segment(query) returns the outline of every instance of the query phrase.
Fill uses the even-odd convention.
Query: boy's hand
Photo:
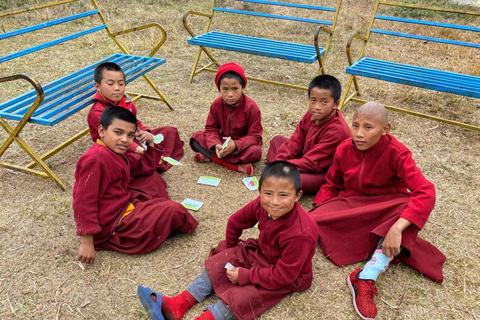
[[[80,262],[88,264],[93,264],[95,260],[95,250],[93,240],[93,236],[89,235],[90,236],[81,236],[81,242],[79,250],[77,256],[77,258]]]
[[[400,252],[401,241],[402,237],[402,233],[397,230],[398,229],[393,229],[391,228],[385,237],[385,238],[382,244],[382,253],[388,257],[392,257],[398,255]]]
[[[137,141],[142,142],[140,143],[145,143],[149,146],[154,146],[154,135],[146,131],[140,130],[142,129],[137,129],[136,136]]]
[[[412,225],[410,221],[404,218],[399,218],[392,226],[388,232],[382,244],[382,253],[387,256],[392,257],[397,255],[400,253],[401,249],[402,232],[409,226]]]
[[[234,284],[238,284],[238,276],[239,268],[237,267],[235,268],[233,268],[226,271],[228,279]]]
[[[237,146],[235,142],[231,139],[230,139],[226,148],[222,150],[222,145],[218,144],[215,147],[217,155],[220,158],[224,157],[232,153],[236,150],[237,150]],[[223,137],[223,139],[227,139],[227,137]]]
[[[139,145],[138,145],[135,150],[135,153],[140,154],[144,155],[143,154],[145,149]]]

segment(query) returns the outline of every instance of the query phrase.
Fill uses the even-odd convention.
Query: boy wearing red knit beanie
[[[247,81],[243,68],[239,65],[234,63],[227,63],[220,66],[215,77],[215,83],[221,95],[212,104],[206,122],[204,131],[198,131],[193,134],[190,140],[190,146],[197,153],[193,159],[197,162],[207,162],[212,161],[228,169],[249,175],[253,175],[253,167],[251,163],[260,161],[262,153],[262,137],[263,129],[261,123],[261,114],[256,102],[244,93]]]

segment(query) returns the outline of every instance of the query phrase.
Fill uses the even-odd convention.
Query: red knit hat
[[[235,63],[227,63],[220,66],[215,76],[215,83],[219,91],[220,91],[220,79],[224,74],[228,72],[232,72],[236,73],[243,79],[244,83],[244,87],[246,87],[247,83],[247,79],[245,75],[244,70],[241,66]]]

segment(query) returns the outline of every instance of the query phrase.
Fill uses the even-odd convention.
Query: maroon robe
[[[318,229],[315,223],[308,215],[298,202],[290,212],[284,216],[275,220],[269,219],[267,212],[262,208],[259,197],[229,217],[226,233],[226,240],[221,242],[211,253],[210,257],[205,262],[205,266],[209,274],[214,290],[218,297],[224,301],[238,320],[255,318],[276,304],[293,291],[303,291],[310,287],[313,277],[312,262],[318,237]],[[228,262],[239,269],[239,284],[234,284],[228,280],[224,266]],[[243,230],[254,226],[258,221],[259,239],[238,240]]]
[[[197,131],[192,135],[192,139],[196,140],[203,148],[215,154],[215,145],[224,143],[223,137],[231,137],[236,143],[238,149],[239,150],[221,159],[233,163],[248,163],[257,162],[261,159],[262,151],[261,146],[263,129],[261,123],[261,112],[254,100],[243,94],[236,108],[225,105],[221,96],[215,99],[211,106],[205,125],[205,131]],[[197,151],[190,142],[191,149]]]
[[[324,177],[332,163],[336,147],[342,142],[350,136],[350,130],[340,111],[337,109],[332,118],[323,123],[318,124],[312,119],[312,115],[310,111],[306,112],[302,119],[298,124],[295,131],[289,139],[282,136],[275,136],[270,142],[270,146],[266,156],[267,162],[271,162],[279,160],[287,161],[295,165],[300,172],[302,186],[302,190],[306,192],[317,192],[321,186],[325,181]]]
[[[320,236],[320,243],[323,253],[334,263],[339,266],[367,259],[374,250],[380,238],[384,238],[393,224],[401,217],[413,223],[402,232],[402,253],[393,260],[410,266],[440,284],[443,280],[443,264],[446,258],[437,248],[428,242],[417,237],[418,232],[423,228],[435,204],[435,186],[424,177],[412,158],[411,151],[392,136],[388,134],[382,137],[376,145],[364,151],[358,150],[350,137],[338,146],[333,163],[326,176],[327,182],[321,188],[314,200],[315,207],[308,212],[318,224]]]
[[[165,183],[155,170],[163,150],[158,144],[153,147],[149,147],[141,158],[125,156],[117,154],[104,145],[95,143],[77,162],[73,192],[73,210],[79,236],[93,235],[95,250],[113,250],[126,253],[137,254],[145,253],[157,249],[173,231],[192,233],[196,228],[198,223],[182,205],[169,199]],[[134,210],[119,222],[130,203],[135,206]]]
[[[147,127],[137,118],[137,127],[144,131],[148,131],[154,135],[161,134],[164,136],[164,140],[159,145],[164,149],[163,156],[166,157],[171,157],[179,161],[183,156],[184,152],[183,147],[184,143],[180,138],[178,131],[175,127],[169,126],[161,127],[151,130]],[[99,139],[98,130],[99,127],[101,114],[107,107],[115,105],[115,104],[104,98],[98,91],[94,97],[94,102],[87,116],[87,121],[91,137],[94,142]],[[135,105],[128,96],[124,96],[117,106],[123,107],[131,111],[137,117],[137,109]],[[165,171],[173,165],[166,162],[164,162],[156,169],[160,172]],[[135,154],[134,152],[138,145],[134,140],[128,151],[138,157],[142,156],[139,154]]]

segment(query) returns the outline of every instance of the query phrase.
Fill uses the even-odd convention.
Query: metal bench
[[[273,58],[310,64],[317,61],[319,65],[317,74],[324,73],[325,69],[324,65],[334,32],[341,3],[341,0],[332,0],[335,6],[327,7],[274,1],[258,0],[234,0],[240,3],[245,3],[243,10],[229,8],[216,5],[222,1],[213,0],[210,13],[204,13],[188,10],[183,17],[183,25],[193,38],[187,39],[188,44],[199,46],[189,80],[191,83],[194,76],[204,71],[216,72],[216,67],[222,64],[216,60],[208,48],[212,48]],[[313,45],[289,42],[276,39],[271,39],[256,37],[250,35],[236,34],[219,31],[209,31],[214,16],[216,12],[230,14],[251,16],[253,22],[257,18],[265,18],[274,19],[278,22],[285,21],[292,21],[301,23],[312,24],[317,27],[313,31]],[[194,15],[208,18],[204,33],[196,35],[189,26],[188,19],[189,15]],[[306,87],[275,81],[252,77],[247,77],[248,79],[297,89],[306,90]],[[295,11],[295,15],[275,14],[258,12],[262,9],[272,11],[276,7],[288,8]],[[302,12],[317,15],[330,13],[331,20],[322,20],[302,17]],[[203,51],[212,62],[198,69],[198,65]],[[326,34],[326,39],[323,47],[319,45],[319,38],[320,30]],[[270,26],[275,27],[274,22]],[[255,5],[249,10],[251,5]]]
[[[474,50],[474,63],[478,63],[480,44],[478,40],[480,36],[480,28],[475,26],[435,21],[431,17],[453,14],[466,18],[461,21],[468,21],[468,16],[478,23],[480,16],[480,12],[475,12],[449,9],[445,8],[431,7],[380,0],[376,3],[372,20],[365,36],[355,33],[350,38],[346,48],[349,64],[345,72],[350,75],[340,106],[340,110],[350,101],[365,103],[365,99],[359,98],[360,92],[358,77],[364,77],[442,92],[473,98],[480,98],[480,76],[473,74],[459,73],[445,70],[378,59],[365,56],[365,51],[368,43],[372,42],[372,35],[382,35],[422,41],[424,45],[436,43],[449,46],[449,54],[455,47],[462,47],[466,50]],[[480,130],[480,126],[474,125],[389,105],[385,106],[390,109],[475,130]],[[382,8],[401,8],[407,12],[414,13],[419,11],[424,14],[415,14],[415,18],[406,18],[388,15],[378,14]],[[351,51],[353,39],[359,39],[363,41],[357,60],[353,62]],[[428,58],[438,61],[446,55],[439,50],[433,55]],[[375,24],[383,23],[388,25],[385,29],[374,28]],[[398,30],[403,27],[410,32],[402,32]],[[353,83],[354,91],[349,93]],[[477,40],[476,44],[470,39]],[[453,34],[454,31],[462,33]],[[436,36],[431,36],[432,32]]]
[[[166,33],[161,25],[154,23],[118,32],[112,32],[108,26],[96,0],[92,0],[93,10],[82,12],[0,34],[0,43],[6,46],[5,40],[15,41],[15,37],[42,30],[47,32],[49,27],[62,24],[75,23],[82,18],[84,22],[75,24],[81,31],[32,46],[0,57],[0,65],[28,55],[101,30],[106,30],[109,36],[118,46],[123,53],[118,53],[96,62],[84,68],[42,86],[34,76],[22,73],[0,77],[0,84],[4,85],[8,82],[21,80],[29,82],[35,89],[11,99],[0,103],[0,124],[6,132],[8,136],[0,147],[0,158],[14,141],[31,157],[32,161],[26,165],[19,165],[8,162],[0,162],[0,166],[26,173],[53,180],[61,189],[66,190],[66,186],[44,161],[49,158],[88,133],[88,128],[84,129],[51,150],[39,156],[20,135],[28,122],[48,126],[53,126],[75,114],[93,103],[93,97],[95,92],[93,75],[95,67],[100,63],[106,61],[111,61],[120,65],[124,71],[128,83],[142,76],[158,96],[152,96],[139,93],[129,92],[135,101],[141,98],[153,99],[164,102],[172,111],[170,103],[146,74],[150,71],[165,63],[165,59],[153,57],[166,40]],[[159,40],[148,56],[131,55],[124,45],[118,40],[117,36],[148,28],[156,28],[160,33]],[[79,0],[62,0],[39,5],[7,10],[0,12],[0,18],[5,18],[22,13],[76,2]],[[86,18],[95,16],[100,19],[94,19],[101,24],[85,29]],[[13,129],[6,120],[17,120],[19,122]],[[81,5],[61,12],[77,9],[83,10]]]

